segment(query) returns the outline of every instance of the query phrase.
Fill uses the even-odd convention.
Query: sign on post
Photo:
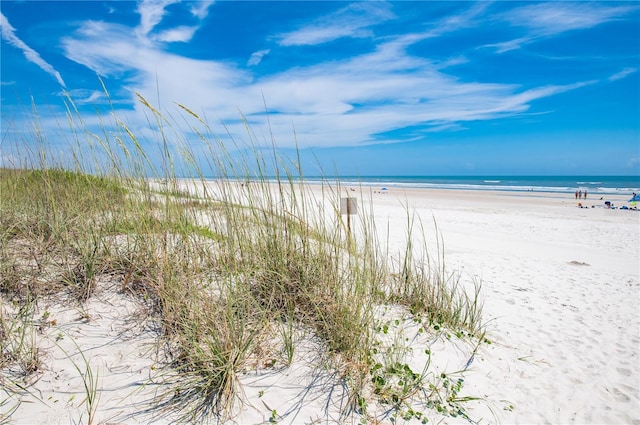
[[[357,198],[351,197],[345,197],[341,198],[340,211],[342,215],[347,215],[347,229],[350,234],[350,216],[356,214],[357,214]]]
[[[343,215],[345,214],[350,215],[357,214],[357,198],[349,197],[345,197],[347,198],[341,198],[341,214]]]

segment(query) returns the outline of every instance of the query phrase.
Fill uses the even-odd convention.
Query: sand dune
[[[465,377],[465,394],[484,399],[468,405],[469,416],[480,423],[548,424],[640,424],[640,211],[605,209],[601,199],[582,202],[595,208],[579,208],[572,196],[554,194],[398,189],[367,193],[360,199],[362,212],[372,206],[382,243],[387,244],[390,255],[403,246],[408,218],[414,211],[424,227],[426,242],[436,259],[442,253],[449,271],[459,271],[465,283],[481,283],[485,319],[492,344],[483,346],[472,359],[452,341],[431,341],[436,367],[458,368],[469,364]],[[42,304],[40,316],[46,311],[48,323],[43,338],[43,350],[47,352],[47,367],[30,389],[41,401],[26,397],[11,418],[14,423],[70,423],[87,417],[82,378],[76,367],[84,371],[86,364],[79,355],[65,356],[80,346],[97,375],[99,394],[96,420],[108,423],[169,423],[177,418],[171,414],[143,413],[145,402],[164,389],[154,367],[158,353],[153,351],[153,323],[136,320],[137,308],[133,299],[114,290],[114,283],[105,279],[83,311]],[[342,400],[338,377],[313,367],[318,349],[314,341],[300,337],[291,367],[247,372],[241,377],[244,398],[236,413],[235,423],[264,423],[273,420],[282,423],[336,423],[346,419],[339,417]],[[432,422],[467,423],[463,418],[443,418],[434,413]],[[624,196],[606,198],[622,206]],[[360,218],[353,216],[354,228]]]

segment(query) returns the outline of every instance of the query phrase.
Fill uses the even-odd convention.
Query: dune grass
[[[454,407],[439,413],[461,412],[463,399],[455,397],[463,385],[430,381],[428,365],[416,373],[394,355],[378,355],[380,325],[375,306],[394,305],[430,330],[446,329],[470,339],[484,340],[478,285],[472,293],[467,293],[439,262],[415,253],[411,241],[416,231],[408,211],[407,251],[396,255],[381,251],[372,211],[363,213],[358,228],[348,233],[339,213],[340,186],[326,181],[320,198],[315,198],[297,164],[253,148],[244,159],[233,158],[201,117],[182,105],[178,106],[194,124],[187,130],[208,148],[207,163],[218,174],[215,182],[206,182],[185,137],[156,109],[140,96],[160,134],[164,166],[158,167],[124,123],[117,119],[117,136],[87,134],[100,158],[88,167],[89,154],[77,154],[74,166],[58,167],[40,159],[52,153],[22,160],[32,167],[0,169],[0,293],[3,305],[0,314],[0,381],[17,396],[28,387],[28,375],[37,374],[41,360],[33,332],[37,332],[33,307],[41,297],[57,297],[80,306],[91,298],[97,280],[107,277],[118,283],[119,289],[142,300],[147,314],[159,322],[158,347],[165,351],[167,390],[150,403],[159,411],[177,411],[184,422],[216,417],[222,420],[233,416],[236,403],[242,396],[239,375],[249,368],[273,367],[276,362],[290,365],[296,348],[292,335],[302,328],[324,343],[326,366],[339,370],[347,386],[350,410],[366,417],[371,403],[390,404],[394,410],[425,417],[413,409],[415,398],[427,409],[447,403]],[[189,180],[183,182],[172,169],[176,162],[188,165]],[[269,344],[284,347],[282,358],[273,358]],[[91,418],[100,406],[87,406]],[[269,177],[267,169],[284,170]],[[97,401],[94,385],[88,397]],[[0,422],[9,418],[12,410],[2,415]]]

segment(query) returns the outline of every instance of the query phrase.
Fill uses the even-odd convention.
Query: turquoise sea
[[[392,188],[404,187],[442,189],[517,191],[550,192],[557,193],[573,193],[577,190],[586,191],[593,194],[625,194],[640,193],[640,176],[445,176],[366,176],[362,177],[350,176],[339,176],[340,183],[345,184]],[[306,176],[305,180],[310,183],[323,179]]]

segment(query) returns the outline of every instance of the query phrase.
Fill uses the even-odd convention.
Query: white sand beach
[[[590,208],[578,208],[573,195],[520,192],[458,191],[391,188],[384,192],[373,191],[359,199],[359,212],[373,211],[382,243],[388,242],[390,254],[402,247],[407,230],[407,210],[421,220],[432,255],[438,257],[438,242],[448,270],[460,272],[462,283],[482,283],[483,315],[491,343],[482,346],[464,374],[464,395],[483,398],[467,406],[469,416],[478,423],[533,424],[640,424],[640,211],[604,208],[604,199],[623,206],[628,195],[581,201]],[[151,331],[135,318],[135,306],[107,282],[102,282],[84,312],[63,310],[53,305],[39,305],[42,312],[47,311],[48,331],[53,339],[60,333],[59,343],[42,347],[49,359],[30,390],[40,400],[26,396],[8,422],[13,423],[70,423],[78,421],[86,407],[82,379],[58,348],[73,352],[69,334],[97,369],[98,393],[96,423],[170,423],[176,417],[141,414],[144,400],[158,391]],[[268,423],[273,412],[277,412],[277,423],[339,423],[340,389],[332,384],[332,375],[316,377],[309,365],[315,357],[313,341],[299,340],[292,366],[263,372],[249,371],[241,378],[243,399],[234,423]],[[454,340],[432,355],[437,367],[460,368],[468,358],[466,353],[456,353]],[[441,417],[434,412],[430,423],[469,423],[463,418]],[[76,364],[84,369],[84,361],[76,355]],[[361,218],[357,215],[352,217],[354,228]]]
[[[404,202],[421,217],[427,230],[433,230],[434,219],[443,239],[445,260],[449,265],[481,280],[484,299],[484,316],[494,343],[483,351],[467,381],[469,394],[476,392],[493,401],[508,400],[513,411],[498,403],[498,418],[502,423],[537,424],[597,424],[640,423],[640,211],[604,209],[604,201],[609,200],[615,205],[625,205],[629,196],[605,196],[604,200],[596,199],[581,201],[583,205],[595,208],[579,208],[573,196],[539,193],[396,190],[389,193],[374,194],[377,214],[387,215],[394,230],[406,227],[396,209],[399,200]],[[477,415],[492,423],[491,415],[481,414]]]

